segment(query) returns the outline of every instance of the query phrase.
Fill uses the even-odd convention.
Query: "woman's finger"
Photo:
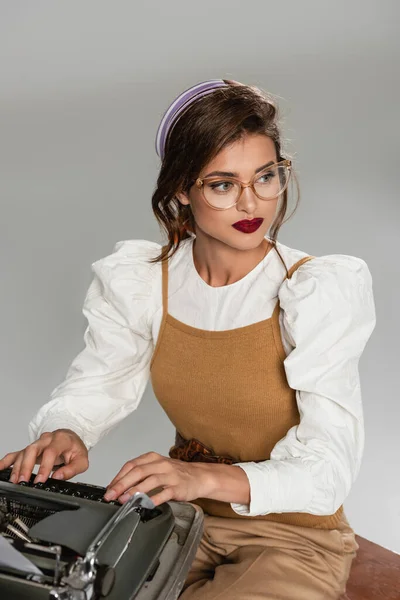
[[[119,502],[124,503],[133,495],[137,492],[147,493],[147,494],[153,490],[157,491],[150,496],[153,503],[157,506],[162,503],[170,500],[174,499],[174,486],[160,486],[151,476],[142,483],[138,486],[131,488],[121,496],[118,499]]]
[[[148,465],[152,463],[157,463],[157,468],[162,470],[167,469],[171,459],[165,457],[153,451],[146,453],[141,455],[127,462],[120,470],[110,483],[108,484],[107,489],[111,488],[118,481],[134,468],[141,467],[144,465]]]
[[[160,485],[166,485],[170,482],[172,474],[160,473],[154,473],[154,463],[140,467],[134,468],[111,487],[109,488],[104,496],[105,500],[112,500],[118,498],[128,490],[133,487],[139,487],[142,492],[142,487],[148,489],[146,486],[146,480],[151,477],[153,484],[153,488]]]
[[[10,467],[14,462],[18,455],[20,451],[15,451],[17,452],[12,452],[5,455],[0,461],[0,470],[2,470]]]
[[[88,456],[84,454],[76,454],[66,465],[57,469],[53,475],[53,478],[62,480],[66,480],[71,478],[78,474],[82,473],[87,470],[89,465]]]
[[[118,481],[133,469],[133,465],[132,465],[131,461],[129,461],[123,466],[113,479],[107,486],[107,490],[111,487]]]
[[[150,491],[155,489],[161,487],[160,480],[160,476],[153,475],[148,477],[144,480],[135,486],[133,486],[125,491],[125,492],[118,497],[118,500],[124,502],[132,495],[137,492],[146,493],[146,494]]]
[[[166,487],[161,491],[151,496],[151,499],[156,507],[163,503],[171,500],[178,499],[176,496],[175,491],[173,486],[168,486],[170,487]]]
[[[34,480],[34,483],[44,483],[48,478],[55,464],[59,458],[60,452],[58,449],[53,446],[49,446],[43,450],[41,458],[40,465],[38,472]]]
[[[20,467],[22,463],[23,457],[23,451],[19,451],[21,452],[18,452],[17,456],[14,461],[10,477],[10,481],[14,483],[17,483],[19,476],[20,471]]]
[[[31,475],[37,460],[38,456],[42,454],[43,448],[43,443],[35,442],[28,446],[27,446],[23,452],[23,459],[20,466],[18,478],[18,482],[23,481],[29,481]]]

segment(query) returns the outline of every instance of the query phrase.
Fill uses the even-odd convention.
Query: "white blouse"
[[[345,500],[359,472],[364,445],[363,415],[358,362],[376,322],[371,274],[365,261],[358,257],[336,254],[317,257],[305,263],[288,280],[282,262],[273,248],[251,272],[237,282],[221,287],[211,287],[198,274],[193,261],[193,236],[183,242],[169,262],[169,289],[168,312],[177,319],[193,327],[210,330],[226,330],[245,326],[271,317],[277,298],[280,302],[280,325],[283,344],[287,355],[284,366],[289,386],[295,390],[301,420],[275,445],[269,459],[258,463],[252,462],[237,463],[248,475],[251,497],[250,505],[231,504],[233,510],[240,514],[252,516],[288,512],[304,512],[319,515],[332,515]],[[94,278],[87,293],[83,308],[88,324],[84,337],[85,348],[73,361],[64,380],[51,394],[51,400],[41,407],[29,425],[30,440],[34,441],[43,432],[63,428],[73,429],[90,449],[112,428],[138,407],[150,376],[149,365],[159,332],[162,316],[161,263],[150,264],[146,261],[160,253],[161,245],[144,239],[118,242],[112,254],[92,264]],[[307,253],[276,243],[288,269]]]

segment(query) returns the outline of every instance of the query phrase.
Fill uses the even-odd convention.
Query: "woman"
[[[370,271],[362,259],[341,254],[314,257],[276,241],[287,211],[289,183],[294,178],[291,160],[282,154],[276,107],[271,97],[257,88],[228,80],[209,80],[184,91],[168,108],[158,128],[156,146],[162,164],[152,202],[155,215],[168,234],[166,247],[143,239],[120,242],[111,255],[93,264],[94,277],[82,309],[88,320],[84,349],[74,360],[63,383],[54,390],[51,401],[42,407],[29,425],[32,444],[1,459],[0,468],[12,466],[12,481],[28,479],[36,462],[41,464],[36,479],[43,482],[57,464],[64,463],[53,476],[67,479],[88,469],[88,449],[138,406],[150,376],[156,397],[178,432],[168,457],[150,452],[127,461],[109,485],[106,498],[124,501],[137,491],[151,493],[155,505],[171,500],[193,501],[202,507],[206,516],[204,534],[180,599],[237,599],[327,600],[343,594],[357,546],[354,533],[343,512],[343,504],[359,471],[364,439],[358,361],[376,323]]]

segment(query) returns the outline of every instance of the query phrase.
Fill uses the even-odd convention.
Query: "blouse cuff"
[[[305,465],[299,465],[298,459],[281,461],[268,460],[258,463],[252,462],[234,463],[244,470],[248,478],[250,486],[250,505],[231,503],[232,509],[238,514],[248,516],[255,516],[266,515],[270,513],[295,512],[305,512],[313,497],[313,484],[312,475]],[[287,506],[287,498],[296,500],[291,506]]]
[[[48,418],[42,423],[40,427],[35,426],[35,422],[33,419],[29,424],[28,431],[30,443],[32,443],[38,439],[43,432],[53,432],[58,429],[70,429],[79,436],[88,450],[90,450],[96,443],[95,437],[91,437],[87,430],[80,427],[75,420],[69,421],[63,413],[62,419],[61,417]]]

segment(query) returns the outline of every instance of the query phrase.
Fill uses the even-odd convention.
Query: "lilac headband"
[[[158,128],[156,136],[156,151],[162,160],[164,157],[165,147],[165,143],[168,135],[177,121],[181,113],[193,102],[199,98],[211,92],[216,88],[229,86],[221,79],[215,79],[199,83],[186,90],[177,97],[168,108],[163,117]]]

